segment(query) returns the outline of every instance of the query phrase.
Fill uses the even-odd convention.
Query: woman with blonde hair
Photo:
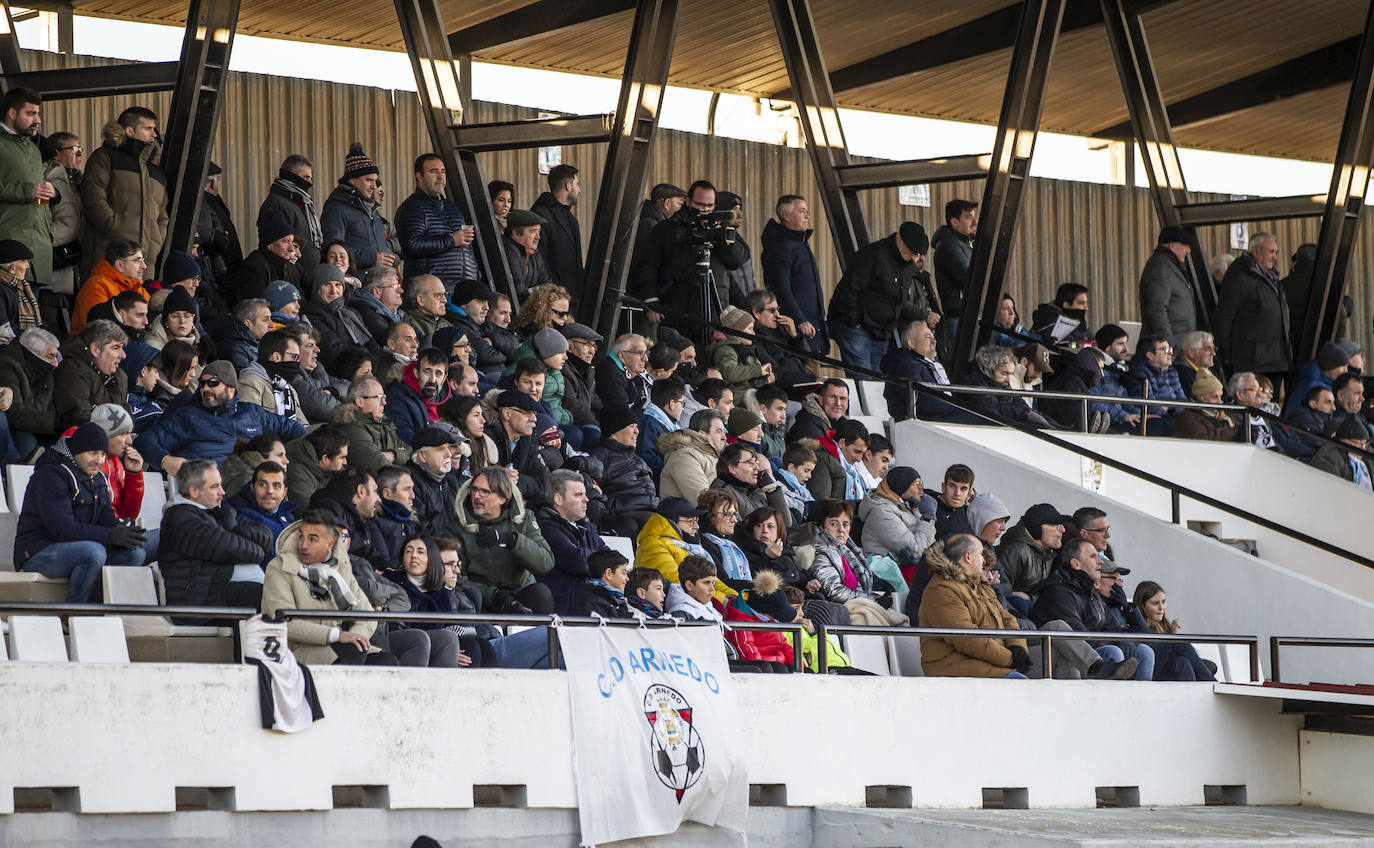
[[[551,327],[560,329],[571,320],[571,296],[568,290],[560,285],[550,283],[540,285],[531,290],[529,297],[521,306],[514,322],[515,328],[528,338],[539,330]],[[511,362],[521,359],[521,353],[518,349]],[[532,355],[532,350],[527,343],[521,347],[530,349],[527,355]]]
[[[1213,670],[1198,655],[1192,644],[1185,642],[1150,643],[1156,658],[1153,679],[1157,681],[1215,681]],[[1136,588],[1133,598],[1134,604],[1141,613],[1150,632],[1162,634],[1177,634],[1183,629],[1179,621],[1169,619],[1167,615],[1167,598],[1162,585],[1152,581],[1142,581]]]

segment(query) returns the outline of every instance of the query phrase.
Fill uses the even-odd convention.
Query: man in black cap
[[[6,342],[13,340],[25,330],[39,326],[42,321],[36,296],[26,277],[35,254],[27,247],[15,239],[0,240],[0,332]]]
[[[929,240],[920,224],[906,221],[897,232],[861,248],[846,269],[833,294],[829,307],[829,330],[840,346],[842,360],[854,366],[881,372],[881,359],[890,347],[896,348],[900,342],[896,335],[898,328],[914,321],[925,321],[934,329],[941,317],[931,311],[921,287],[914,284],[915,258],[929,250]],[[862,380],[866,375],[849,370],[848,377]]]
[[[540,453],[538,441],[533,433],[540,406],[529,394],[513,389],[502,390],[496,402],[496,420],[489,422],[486,428],[487,435],[496,445],[496,456],[490,464],[506,466],[514,472],[515,482],[526,504],[532,507],[542,504],[549,470]]]
[[[454,512],[455,499],[464,479],[457,471],[454,447],[463,441],[448,427],[430,426],[419,431],[412,440],[413,454],[404,467],[410,473],[414,486],[414,503],[412,511],[417,526],[426,534],[442,535],[443,529]]]
[[[406,275],[431,274],[439,277],[450,291],[459,280],[478,279],[482,277],[472,245],[475,238],[474,227],[467,222],[461,210],[445,193],[447,174],[442,158],[435,153],[426,153],[416,158],[413,169],[416,189],[397,209],[395,222],[405,259]]]
[[[547,219],[530,210],[512,209],[507,216],[507,227],[502,241],[515,290],[516,296],[523,300],[535,286],[555,282],[545,257],[538,249]]]
[[[996,550],[998,562],[1012,582],[1013,596],[1026,600],[1032,600],[1038,595],[1041,585],[1050,575],[1057,554],[1063,542],[1065,527],[1072,524],[1072,517],[1062,514],[1050,504],[1040,503],[1028,509],[1018,524],[1008,530]]]
[[[582,426],[599,426],[602,401],[596,390],[596,377],[592,362],[596,358],[599,344],[604,340],[602,336],[583,324],[569,322],[561,329],[569,344],[568,356],[561,370],[564,381],[563,407],[573,415],[573,423]]]
[[[448,322],[469,339],[472,345],[470,364],[494,382],[499,379],[502,370],[506,364],[506,357],[491,344],[484,334],[484,327],[490,307],[490,299],[493,293],[483,281],[473,279],[459,281],[453,288],[448,309]]]
[[[732,192],[721,190],[716,193],[716,211],[728,211],[734,213],[734,217],[729,225],[736,230],[735,246],[740,255],[740,265],[736,268],[727,268],[725,274],[728,285],[728,304],[741,308],[746,308],[748,295],[757,289],[752,260],[752,253],[741,232],[744,221],[744,213],[742,197]]]
[[[359,269],[363,270],[378,265],[389,267],[396,264],[398,258],[387,250],[386,229],[375,196],[379,181],[379,168],[363,150],[361,143],[353,141],[344,162],[344,172],[323,207],[320,219],[323,240],[327,243],[337,240],[346,245],[352,253]]]
[[[247,299],[264,297],[269,283],[279,280],[287,281],[299,289],[303,288],[298,266],[290,258],[295,252],[295,244],[298,237],[292,224],[283,216],[274,212],[258,218],[259,246],[235,266],[230,268],[220,282],[219,289],[232,304]]]
[[[677,186],[667,183],[659,183],[652,188],[648,199],[642,202],[631,263],[632,268],[637,264],[641,257],[644,246],[648,243],[649,235],[653,228],[676,213],[685,204],[686,192]]]
[[[1177,348],[1181,346],[1182,336],[1197,329],[1196,306],[1188,261],[1191,251],[1191,240],[1186,230],[1178,226],[1165,226],[1160,232],[1156,249],[1144,266],[1139,283],[1139,301],[1141,313],[1141,336],[1162,335],[1169,337]]]

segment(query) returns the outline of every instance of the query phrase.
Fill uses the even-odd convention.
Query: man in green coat
[[[482,590],[484,611],[495,613],[533,613],[547,616],[555,611],[553,598],[548,586],[534,579],[553,568],[553,555],[533,513],[527,510],[507,468],[493,465],[484,469],[460,489],[455,498],[455,513],[447,525],[448,534],[462,543],[466,571],[471,582]]]
[[[413,450],[400,437],[393,422],[385,416],[386,398],[381,382],[370,376],[360,376],[351,384],[347,394],[347,402],[336,409],[331,416],[331,422],[340,426],[347,435],[349,444],[348,463],[349,468],[359,468],[373,474],[384,465],[391,464],[402,465],[410,459]]]
[[[23,88],[13,88],[0,99],[0,166],[0,233],[25,245],[34,255],[30,268],[30,278],[39,284],[47,284],[51,275],[52,243],[52,217],[50,204],[56,202],[80,203],[80,198],[57,198],[54,186],[45,180],[41,156],[34,139],[41,125],[40,110],[42,98],[37,92]]]

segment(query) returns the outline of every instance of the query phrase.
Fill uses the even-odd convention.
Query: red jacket
[[[794,661],[793,648],[786,633],[773,631],[727,630],[726,638],[737,650],[742,659],[780,662],[791,666]],[[756,622],[773,620],[736,605],[736,598],[724,606],[719,600],[712,598],[712,603],[721,614],[726,622]]]
[[[128,474],[121,458],[109,455],[100,468],[107,478],[114,511],[119,519],[130,519],[139,516],[144,492],[144,473]],[[63,438],[72,435],[76,428],[71,426],[62,434]]]

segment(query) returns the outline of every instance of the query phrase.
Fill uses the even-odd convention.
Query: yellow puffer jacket
[[[678,567],[685,558],[694,553],[710,558],[709,554],[698,546],[690,546],[684,541],[671,521],[659,514],[653,514],[638,535],[634,563],[635,568],[649,568],[662,573],[670,586],[679,584]],[[738,593],[718,579],[713,596],[724,602]]]

